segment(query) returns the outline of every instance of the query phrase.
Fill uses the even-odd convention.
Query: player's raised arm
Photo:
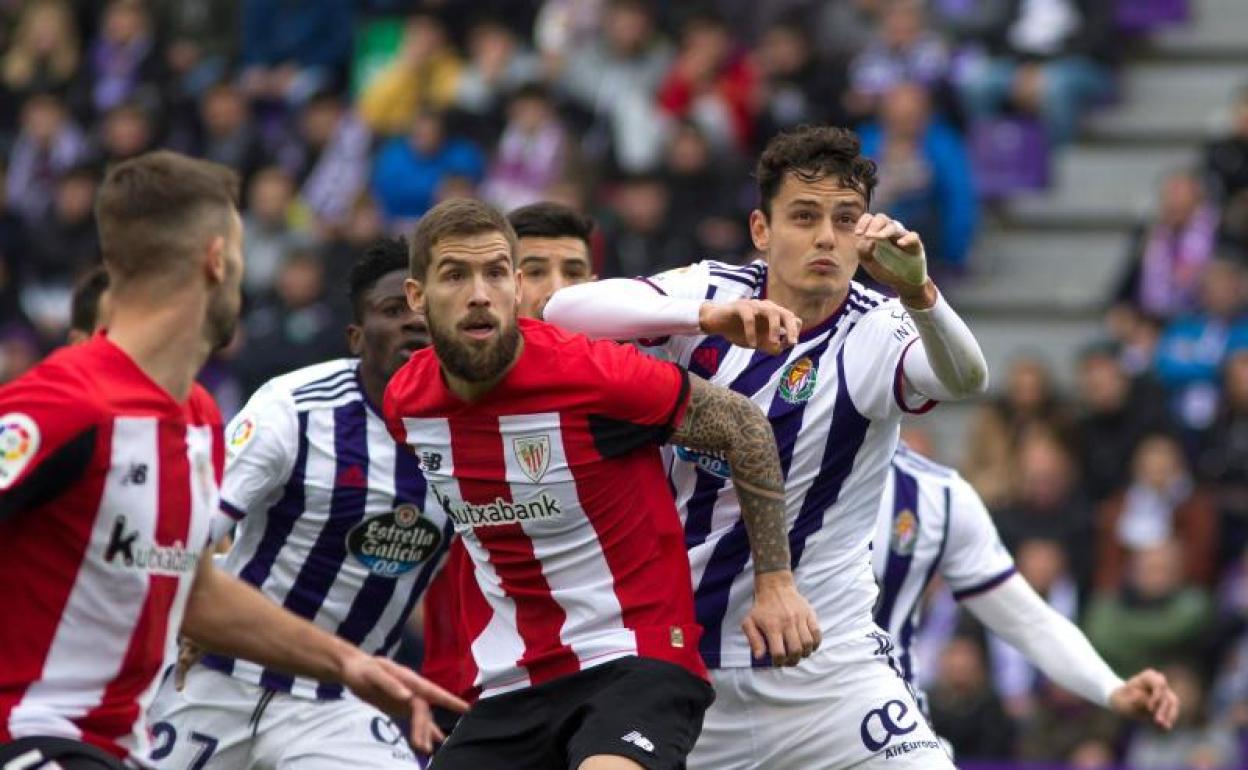
[[[920,348],[905,356],[903,364],[906,383],[923,396],[940,401],[958,400],[985,392],[988,385],[988,366],[978,343],[965,323],[945,300],[927,274],[925,252],[919,235],[886,215],[865,213],[854,226],[860,264],[878,281],[894,290],[913,321],[921,342]]]
[[[733,344],[777,354],[797,341],[801,322],[791,311],[767,300],[747,299],[718,302],[705,300],[705,289],[696,289],[696,296],[681,296],[687,292],[665,293],[669,282],[659,283],[630,279],[608,279],[561,289],[552,296],[544,310],[544,319],[561,327],[601,339],[627,340],[703,334],[722,336]],[[702,271],[698,265],[687,270]],[[696,271],[689,277],[697,282]]]
[[[749,540],[755,574],[755,602],[743,625],[756,658],[768,652],[777,665],[794,665],[816,649],[822,638],[813,609],[797,591],[792,572],[785,504],[784,481],[773,431],[765,415],[744,396],[691,375],[690,399],[684,418],[670,438],[671,442],[693,449],[721,454],[728,461]]]
[[[413,698],[464,713],[468,704],[410,670],[385,658],[371,656],[342,639],[276,605],[257,590],[215,566],[207,553],[201,559],[183,620],[182,633],[201,648],[220,654],[246,659],[294,674],[344,684],[363,700],[388,713],[414,714],[416,719],[426,719],[427,713]],[[424,729],[413,729],[418,748],[429,752],[433,748]]]

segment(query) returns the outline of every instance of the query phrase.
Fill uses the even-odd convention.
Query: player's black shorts
[[[483,699],[466,714],[434,757],[430,770],[575,770],[588,756],[617,755],[630,758],[649,770],[681,770],[701,730],[703,715],[715,698],[710,684],[675,664],[647,658],[626,657],[530,688]]]
[[[49,768],[68,770],[126,770],[126,766],[120,760],[95,746],[65,738],[53,737],[27,737],[0,745],[0,770],[12,767],[27,770],[42,770]]]

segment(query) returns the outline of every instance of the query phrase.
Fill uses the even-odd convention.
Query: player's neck
[[[107,331],[108,338],[122,350],[159,386],[180,404],[188,398],[196,374],[206,361],[210,351],[203,333],[203,321],[206,311],[206,298],[190,298],[180,292],[158,303],[145,301],[143,297],[115,297]]]
[[[510,372],[522,356],[525,344],[525,340],[521,334],[513,359],[499,374],[489,380],[477,381],[471,381],[459,377],[442,368],[443,377],[448,389],[461,400],[471,403],[481,398],[501,382]]]
[[[825,321],[841,307],[848,293],[848,287],[834,295],[821,294],[815,295],[796,291],[774,280],[769,280],[767,287],[767,299],[793,312],[802,322],[802,329],[812,329]]]

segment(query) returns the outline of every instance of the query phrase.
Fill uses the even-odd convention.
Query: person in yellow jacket
[[[376,134],[393,135],[407,131],[420,109],[443,109],[454,100],[464,63],[447,40],[445,29],[439,20],[432,16],[419,15],[408,21],[399,53],[391,64],[377,74],[362,91],[359,102],[359,115]]]

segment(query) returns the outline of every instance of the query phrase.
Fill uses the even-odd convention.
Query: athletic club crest
[[[891,550],[901,556],[908,556],[913,553],[918,535],[918,519],[911,510],[907,509],[901,512],[894,521],[891,543]]]
[[[536,435],[534,436],[521,436],[513,439],[513,449],[521,470],[532,482],[538,482],[548,469],[550,458],[550,441],[548,435]]]
[[[802,357],[788,366],[782,374],[778,391],[779,396],[785,401],[791,404],[798,404],[806,402],[812,395],[816,386],[817,372],[812,361],[809,357]]]

